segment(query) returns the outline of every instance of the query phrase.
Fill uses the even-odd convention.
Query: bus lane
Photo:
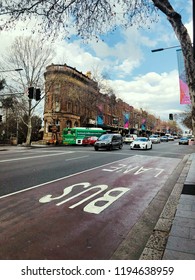
[[[109,259],[122,241],[123,241],[132,227],[138,220],[151,201],[164,184],[180,161],[179,159],[173,159],[165,158],[142,156],[134,156],[83,172],[78,173],[52,182],[46,183],[24,191],[2,197],[0,197],[0,244],[1,248],[0,253],[0,259]]]

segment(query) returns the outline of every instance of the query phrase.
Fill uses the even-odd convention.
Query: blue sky
[[[170,49],[160,52],[152,53],[151,50],[156,48],[178,46],[178,41],[171,27],[164,14],[159,11],[159,22],[150,25],[150,28],[140,28],[138,29],[134,26],[126,30],[119,28],[113,33],[109,33],[102,36],[100,40],[93,39],[85,43],[79,38],[75,36],[74,30],[72,30],[72,35],[69,40],[58,38],[52,43],[56,53],[53,63],[66,64],[77,69],[85,74],[87,71],[91,71],[93,76],[106,75],[105,81],[106,85],[112,88],[117,97],[122,99],[126,102],[138,109],[141,108],[165,120],[168,120],[169,113],[178,114],[185,110],[185,105],[179,105],[179,83],[177,63],[176,49]],[[192,36],[192,0],[174,0],[170,2],[177,11],[181,13],[183,21]],[[26,30],[21,32],[22,23],[19,23],[20,28],[13,31],[1,33],[2,43],[0,47],[1,52],[4,52],[17,35],[28,35],[31,33]]]

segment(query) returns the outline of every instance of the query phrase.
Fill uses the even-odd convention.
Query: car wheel
[[[94,147],[95,151],[98,151],[98,147]]]
[[[147,151],[147,144],[145,148]]]
[[[122,145],[119,145],[119,149],[122,149]]]

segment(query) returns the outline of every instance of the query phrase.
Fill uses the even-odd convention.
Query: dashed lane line
[[[57,155],[57,156],[67,154],[73,153],[75,152],[67,151],[66,152],[58,153],[51,154],[47,155],[43,155],[31,156],[18,158],[14,158],[10,159],[0,160],[0,164],[1,163],[16,161],[25,160],[38,158],[49,157]]]
[[[90,156],[80,156],[82,157],[78,157],[66,159],[66,161],[76,160],[79,159],[88,157]]]
[[[115,163],[124,161],[124,159],[119,159],[121,160],[118,160],[111,162],[98,166],[88,169],[78,172],[56,179],[39,184],[28,188],[24,189],[11,193],[1,196],[0,195],[0,200],[7,197],[11,196],[28,191],[34,189],[50,184],[60,181],[61,181],[68,178],[80,175],[97,169],[102,168],[108,165],[113,164]],[[131,158],[135,156],[132,156],[128,158]]]

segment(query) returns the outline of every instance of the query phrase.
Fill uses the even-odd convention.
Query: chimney
[[[88,71],[86,74],[86,75],[90,80],[91,78],[91,71]]]

